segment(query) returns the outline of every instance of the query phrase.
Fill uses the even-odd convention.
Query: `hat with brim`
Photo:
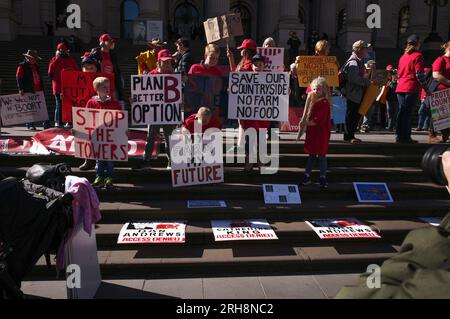
[[[236,48],[239,50],[247,49],[256,50],[256,44],[253,39],[245,39],[240,47]]]
[[[27,53],[22,54],[26,57],[33,58],[37,60],[42,60],[41,56],[40,58],[37,51],[35,50],[28,50]]]
[[[156,47],[163,47],[167,45],[167,42],[163,42],[162,40],[158,38],[155,38],[153,39],[147,43],[148,45],[149,46],[153,48]]]
[[[168,49],[164,49],[159,52],[157,57],[157,61],[174,61],[173,55]]]
[[[370,48],[371,46],[371,44],[366,42],[362,40],[358,40],[360,41],[356,41],[353,45],[352,47],[353,49],[362,48]]]

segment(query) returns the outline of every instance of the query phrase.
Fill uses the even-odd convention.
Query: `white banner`
[[[176,125],[183,123],[183,116],[181,106],[183,100],[182,93],[182,83],[180,74],[171,74],[167,75],[131,75],[132,115],[132,125]]]
[[[93,159],[105,161],[128,161],[128,138],[127,134],[128,128],[128,115],[126,111],[85,108],[73,108],[73,131],[75,139],[75,157],[89,159]]]
[[[266,72],[283,72],[285,71],[284,60],[284,55],[285,49],[283,48],[266,48],[258,47],[257,49],[257,53],[261,55],[265,58]]]
[[[305,223],[312,228],[321,239],[333,239],[356,238],[381,238],[381,236],[379,235],[368,226],[363,224],[359,221],[355,219],[351,218],[346,218],[342,219],[319,219],[308,221]]]
[[[434,128],[436,131],[443,130],[450,127],[450,88],[445,90],[444,90],[433,93],[430,97],[430,101],[431,111],[433,122]]]
[[[0,96],[0,100],[1,122],[3,126],[8,126],[45,121],[49,119],[47,109],[44,93],[40,91],[35,94],[31,93],[27,93],[22,96],[19,94]]]
[[[153,221],[137,221],[126,223],[121,229],[118,240],[118,244],[170,244],[185,243],[185,237],[186,223],[183,221],[175,221],[171,222],[167,221],[163,222]]]
[[[301,199],[298,187],[297,185],[283,185],[267,184],[263,185],[264,198],[265,204],[301,204]]]
[[[264,72],[260,73],[254,72],[236,72],[230,73],[229,84],[229,119],[252,120],[256,120],[279,121],[279,122],[288,121],[289,105],[289,73],[283,72]]]
[[[225,241],[248,240],[277,240],[278,238],[271,227],[267,220],[216,220],[210,222],[214,233],[215,241]]]

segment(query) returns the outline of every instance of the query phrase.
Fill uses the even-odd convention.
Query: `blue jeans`
[[[326,156],[321,156],[310,154],[307,163],[306,167],[305,172],[306,175],[310,176],[315,163],[317,158],[319,158],[320,176],[321,177],[326,177],[328,165],[327,167],[327,160]]]
[[[62,126],[62,107],[61,96],[59,93],[58,95],[54,95],[55,97],[56,106],[55,107],[55,116],[54,121],[56,125],[61,126]]]
[[[411,140],[411,116],[413,108],[415,107],[419,99],[419,94],[411,93],[398,93],[397,96],[399,104],[399,109],[397,119],[397,128],[396,130],[397,140],[402,141],[407,141]]]
[[[111,177],[113,176],[113,172],[114,168],[113,163],[112,161],[101,161],[97,160],[96,163],[96,174],[97,176],[102,178]]]
[[[423,101],[421,104],[418,114],[419,114],[419,117],[418,128],[426,130],[429,127],[430,117],[429,117],[431,114],[428,110],[427,104]]]

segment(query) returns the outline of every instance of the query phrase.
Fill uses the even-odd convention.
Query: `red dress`
[[[324,99],[315,103],[312,107],[310,116],[310,120],[318,124],[315,126],[308,126],[306,132],[306,139],[304,147],[304,152],[307,154],[311,154],[321,156],[325,156],[328,152],[329,145],[331,133],[331,110],[329,100]]]

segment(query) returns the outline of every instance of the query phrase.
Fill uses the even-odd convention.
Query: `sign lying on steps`
[[[353,183],[358,199],[359,203],[393,203],[394,201],[391,195],[386,183],[361,183]]]
[[[185,243],[185,237],[186,223],[183,221],[167,221],[163,222],[153,221],[133,221],[125,224],[121,229],[118,240],[118,244],[162,244]]]
[[[312,228],[319,237],[321,239],[337,239],[360,238],[381,238],[381,236],[379,235],[368,226],[362,223],[356,219],[350,218],[345,218],[341,219],[319,219],[308,221],[305,223]]]
[[[226,241],[249,240],[277,240],[278,238],[271,227],[267,220],[216,220],[211,222],[211,226],[213,230],[215,241]]]
[[[225,201],[211,200],[189,200],[187,204],[188,206],[188,208],[226,208],[227,206]]]
[[[285,185],[267,184],[263,185],[264,198],[265,204],[301,204],[301,200],[299,190],[297,185]]]

